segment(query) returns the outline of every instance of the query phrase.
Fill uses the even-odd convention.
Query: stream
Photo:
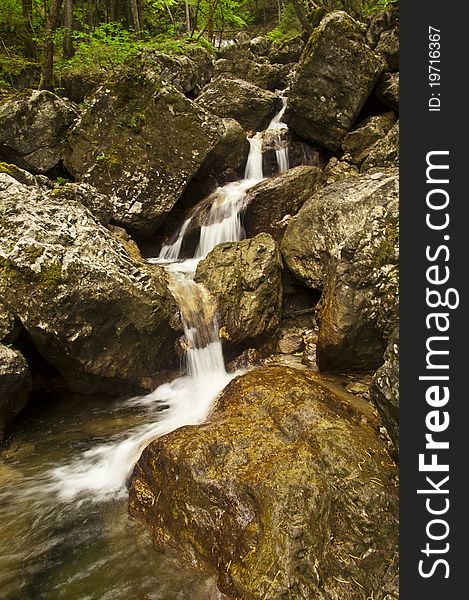
[[[101,600],[207,599],[211,580],[183,568],[172,558],[155,551],[147,534],[140,525],[130,520],[127,513],[127,481],[143,449],[152,440],[185,425],[202,423],[208,416],[215,398],[237,373],[226,373],[215,306],[204,287],[192,281],[197,265],[218,243],[241,240],[244,236],[241,218],[247,191],[263,179],[262,158],[263,135],[278,136],[279,143],[276,152],[279,173],[288,170],[288,149],[280,143],[285,99],[280,91],[283,106],[265,132],[256,133],[250,140],[250,150],[244,179],[220,187],[210,197],[211,206],[200,225],[200,238],[193,257],[182,260],[181,253],[184,237],[193,217],[189,216],[174,235],[172,243],[164,244],[159,255],[148,262],[163,265],[171,275],[171,290],[180,308],[186,342],[186,373],[145,396],[111,402],[100,399],[69,394],[53,401],[44,395],[29,407],[19,425],[0,451],[0,528],[3,532],[0,544],[0,596],[6,600],[31,599]]]

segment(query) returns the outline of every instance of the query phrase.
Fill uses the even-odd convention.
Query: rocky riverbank
[[[181,252],[192,257],[217,188],[243,175],[253,132],[264,130],[283,104],[278,90],[286,90],[285,127],[262,137],[263,180],[248,189],[241,212],[247,239],[217,245],[199,264],[194,279],[205,286],[218,309],[225,358],[252,370],[235,378],[221,394],[207,424],[181,428],[151,443],[136,466],[130,485],[130,514],[146,523],[159,547],[170,547],[191,564],[217,574],[219,588],[228,598],[315,598],[328,600],[397,598],[397,513],[398,377],[398,12],[375,16],[366,27],[341,11],[326,15],[307,40],[300,36],[282,44],[242,36],[213,55],[201,48],[187,56],[172,56],[153,50],[143,51],[129,70],[86,91],[69,81],[67,99],[46,91],[24,90],[0,104],[0,315],[0,438],[11,427],[33,391],[54,384],[73,391],[126,395],[153,390],[179,362],[184,327],[166,270],[144,260],[174,240],[181,222],[189,221]],[[349,388],[362,399],[327,387],[315,371],[364,375],[368,384]],[[279,355],[296,355],[299,368],[278,365]],[[275,156],[288,149],[289,169],[282,173]]]

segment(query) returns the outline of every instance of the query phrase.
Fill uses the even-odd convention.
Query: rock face
[[[384,73],[374,91],[374,96],[381,102],[390,108],[395,111],[399,111],[399,73]]]
[[[153,83],[142,77],[135,76],[101,88],[91,98],[90,103],[73,129],[69,138],[70,150],[65,162],[67,168],[76,178],[93,185],[101,192],[112,197],[114,208],[113,221],[134,233],[143,236],[151,235],[160,223],[165,214],[171,210],[190,180],[217,144],[224,131],[221,122],[208,114],[172,87]]]
[[[0,344],[0,442],[3,441],[5,431],[14,418],[26,404],[31,387],[31,380],[28,366],[26,361],[20,352]]]
[[[296,599],[347,600],[368,597],[397,599],[397,525],[398,499],[394,464],[373,428],[363,422],[363,414],[315,382],[311,374],[284,367],[260,368],[232,381],[218,400],[209,422],[198,427],[184,427],[151,443],[143,453],[133,473],[130,488],[130,514],[147,523],[158,546],[172,546],[189,561],[218,573],[218,587],[231,598],[279,600],[289,596]]]
[[[226,74],[236,78],[244,80],[264,89],[274,91],[277,89],[283,89],[286,85],[286,80],[292,65],[272,64],[264,60],[258,63],[248,52],[241,58],[236,60],[220,59],[215,64],[215,76]]]
[[[385,203],[370,208],[362,230],[344,239],[340,249],[340,255],[333,258],[330,263],[325,286],[317,313],[319,324],[319,335],[317,347],[317,362],[321,370],[367,371],[376,369],[382,364],[386,342],[398,322],[398,266],[399,256],[398,241],[399,235],[398,192],[397,187],[389,191]]]
[[[0,107],[0,160],[13,163],[34,173],[44,173],[57,165],[64,158],[64,140],[67,130],[78,115],[77,109],[72,103],[45,90],[39,91],[35,90],[21,93],[4,102]]]
[[[385,136],[396,122],[396,118],[393,111],[382,115],[368,117],[368,118],[358,124],[357,128],[352,131],[345,136],[342,146],[343,151],[347,154],[347,160],[355,164],[360,165],[366,158],[369,154],[374,144]]]
[[[365,101],[371,92],[383,69],[383,61],[366,44],[360,25],[344,12],[339,11],[328,14],[313,32],[301,58],[291,90],[284,121],[300,136],[334,151],[339,149],[345,135],[352,127]]]
[[[208,51],[199,47],[200,48],[187,49],[184,54],[169,54],[150,48],[144,48],[141,53],[141,58],[147,78],[158,83],[164,83],[173,85],[178,91],[191,97],[196,97],[210,80],[214,70],[212,57]]]
[[[314,289],[323,289],[328,272],[331,259],[340,258],[344,242],[362,230],[373,206],[388,205],[390,199],[396,199],[398,191],[398,178],[396,172],[356,177],[348,177],[338,182],[321,189],[308,200],[289,224],[282,241],[282,253],[289,270],[303,283]]]
[[[247,237],[253,237],[262,231],[271,234],[275,239],[279,240],[287,224],[286,216],[292,216],[296,214],[306,200],[323,185],[324,177],[322,169],[311,166],[301,166],[290,170],[283,174],[261,182],[249,190],[246,199],[246,210],[243,221]]]
[[[280,107],[280,99],[273,93],[262,89],[248,82],[226,76],[220,76],[211,82],[197,99],[196,103],[212,113],[221,117],[230,117],[236,119],[246,130],[259,131],[263,130]]]
[[[280,323],[282,306],[281,259],[279,249],[270,235],[264,233],[253,238],[238,242],[219,244],[198,266],[194,281],[203,283],[217,300],[222,328],[222,336],[231,347],[235,346],[237,351],[242,350],[254,342],[258,350],[262,351],[262,346],[267,342],[275,344],[275,334]]]
[[[11,313],[21,321],[38,352],[60,372],[71,390],[86,392],[104,391],[121,394],[153,388],[152,376],[160,369],[168,368],[175,359],[174,342],[176,334],[169,323],[176,308],[166,285],[166,277],[159,268],[153,268],[131,257],[123,245],[110,232],[97,222],[85,207],[72,199],[70,188],[66,199],[51,190],[46,191],[38,187],[22,185],[6,174],[0,174],[0,296]]]
[[[379,412],[398,453],[399,451],[399,342],[398,329],[396,328],[392,333],[388,341],[388,345],[384,357],[384,363],[378,370],[373,377],[370,389],[371,399],[377,408]]]
[[[374,144],[362,166],[362,171],[379,168],[380,169],[399,166],[399,120],[392,128],[385,137]]]

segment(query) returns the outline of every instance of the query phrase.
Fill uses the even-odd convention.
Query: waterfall
[[[289,168],[289,164],[288,143],[283,139],[282,134],[287,132],[288,128],[287,124],[281,121],[286,109],[287,98],[283,95],[285,90],[281,92],[282,108],[274,117],[268,126],[267,131],[272,131],[275,139],[275,149],[278,168],[280,173],[285,173]]]
[[[154,439],[183,426],[200,424],[207,418],[216,397],[236,374],[228,374],[225,369],[215,304],[206,289],[192,280],[198,263],[219,243],[241,240],[244,235],[240,216],[245,204],[246,192],[263,179],[262,159],[264,132],[260,132],[249,138],[250,148],[244,179],[218,188],[206,200],[210,202],[210,210],[201,218],[199,243],[192,259],[180,260],[184,235],[195,218],[194,213],[184,221],[172,244],[163,245],[157,258],[147,259],[151,263],[162,264],[171,275],[170,289],[180,308],[186,347],[187,374],[160,386],[148,395],[127,400],[124,405],[147,408],[150,422],[104,444],[85,452],[70,464],[54,469],[50,472],[50,491],[58,494],[60,499],[68,501],[78,496],[89,495],[95,502],[126,494],[126,483],[143,449]],[[283,96],[283,107],[270,123],[269,128],[279,132],[287,126],[280,121],[286,108]],[[288,168],[288,149],[282,148],[278,157],[280,170]]]

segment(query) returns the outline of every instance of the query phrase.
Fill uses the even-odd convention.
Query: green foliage
[[[91,73],[102,72],[109,74],[113,72],[136,56],[138,52],[138,44],[132,32],[126,29],[119,23],[104,23],[98,27],[91,33],[75,31],[72,37],[74,41],[75,55],[70,59],[59,58],[56,63],[57,74],[63,74],[87,75]],[[63,30],[58,30],[55,37],[56,44],[59,48],[63,35]]]

